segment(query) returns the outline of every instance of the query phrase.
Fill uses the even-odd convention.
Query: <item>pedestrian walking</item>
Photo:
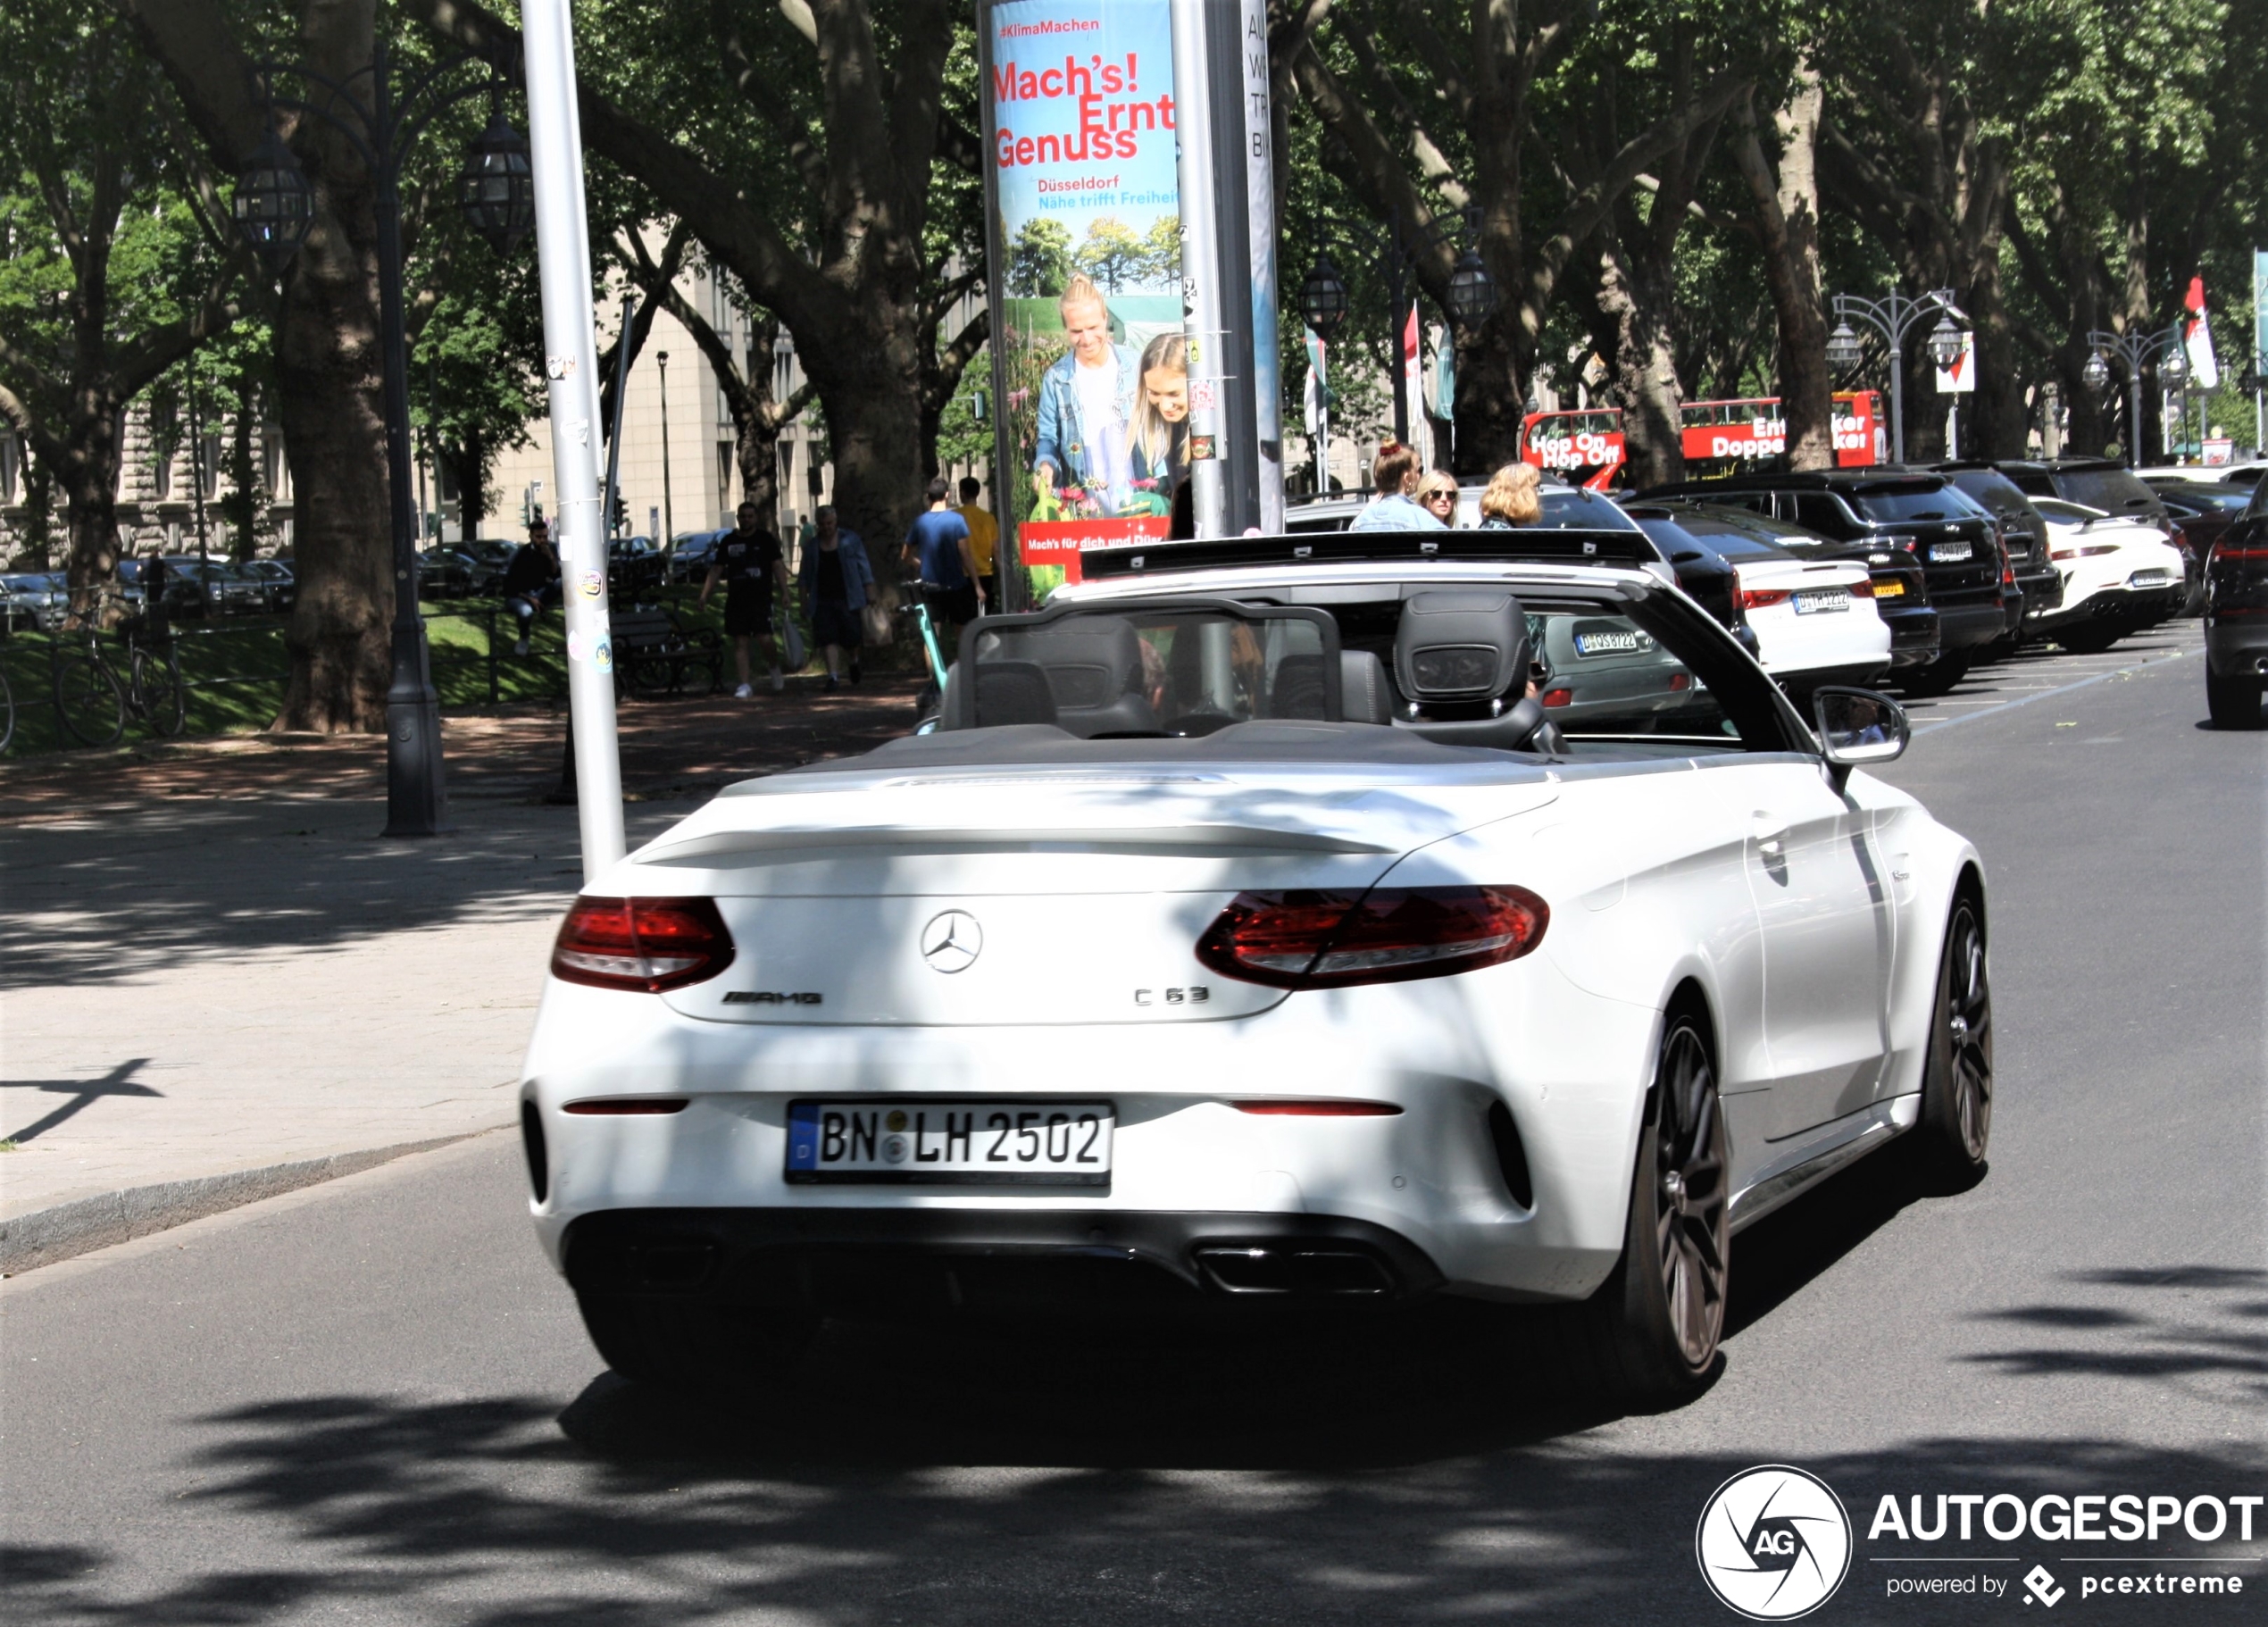
[[[560,566],[551,542],[546,521],[539,514],[528,522],[528,542],[515,553],[508,563],[501,587],[508,611],[514,616],[517,629],[513,655],[523,657],[529,654],[531,628],[545,608],[561,598]]]
[[[957,488],[961,502],[953,509],[967,524],[970,533],[970,548],[976,580],[990,587],[994,582],[998,524],[995,516],[977,503],[983,488],[975,477],[963,477]]]
[[[765,658],[771,692],[780,693],[786,686],[771,629],[776,588],[783,599],[788,587],[782,547],[777,536],[763,526],[758,505],[745,502],[738,508],[736,529],[717,542],[696,605],[704,609],[720,581],[726,583],[725,630],[733,641],[738,682],[734,696],[742,699],[753,697],[749,647],[752,638]]]
[[[955,648],[959,627],[984,613],[985,595],[971,553],[970,527],[947,504],[950,487],[943,478],[932,479],[926,490],[929,509],[916,519],[907,535],[905,547],[908,564],[918,572],[920,589],[941,643],[947,651]]]
[[[859,655],[863,634],[862,613],[874,592],[875,579],[863,540],[857,534],[839,529],[832,505],[819,508],[814,537],[803,550],[798,570],[803,604],[826,665],[825,688],[830,692],[838,688],[846,656],[849,680],[855,683],[860,677]]]

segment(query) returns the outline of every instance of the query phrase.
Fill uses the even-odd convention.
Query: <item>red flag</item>
[[[2214,389],[2221,382],[2211,341],[2202,276],[2192,277],[2184,302],[2190,316],[2184,325],[2184,339],[2193,385],[2201,389]]]

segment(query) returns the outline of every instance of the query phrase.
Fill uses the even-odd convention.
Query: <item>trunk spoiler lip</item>
[[[1191,857],[1259,854],[1387,855],[1403,854],[1405,846],[1323,832],[1214,822],[1112,826],[1092,824],[973,830],[967,826],[783,827],[713,832],[676,841],[661,841],[634,855],[633,863],[643,865],[713,867],[718,860],[771,861],[791,855],[812,855],[826,851],[888,848],[910,854],[993,853],[1058,849],[1086,854]]]

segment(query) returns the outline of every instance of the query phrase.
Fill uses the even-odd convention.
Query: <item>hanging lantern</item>
[[[271,275],[279,277],[291,262],[310,229],[313,211],[313,191],[297,161],[273,129],[269,130],[238,178],[230,211],[238,229]]]
[[[495,110],[484,132],[468,146],[459,183],[460,203],[470,223],[482,235],[500,256],[510,256],[535,226],[534,191],[529,143]]]

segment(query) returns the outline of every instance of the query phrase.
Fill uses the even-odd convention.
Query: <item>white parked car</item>
[[[1733,1231],[1901,1135],[1954,1182],[1982,1174],[1993,1097],[1985,881],[1974,847],[1857,765],[1897,756],[1907,730],[1895,703],[1850,688],[1819,692],[1814,729],[1722,626],[1647,571],[1422,558],[1417,536],[1341,538],[1380,556],[1320,561],[1308,537],[1165,546],[1088,556],[1088,579],[1035,615],[979,621],[965,634],[937,732],[733,787],[596,880],[562,925],[521,1084],[535,1224],[608,1362],[635,1380],[739,1385],[785,1370],[824,1315],[1165,1316],[1393,1305],[1440,1295],[1560,1309],[1580,1373],[1613,1394],[1664,1400],[1692,1394],[1717,1367]]]
[[[2121,637],[2179,613],[2187,596],[2184,559],[2156,526],[2056,498],[2036,496],[2030,500],[2050,528],[2050,559],[2062,576],[2064,588],[2061,605],[2025,615],[2027,635],[2053,638],[2071,651],[2090,654],[2106,649]]]

